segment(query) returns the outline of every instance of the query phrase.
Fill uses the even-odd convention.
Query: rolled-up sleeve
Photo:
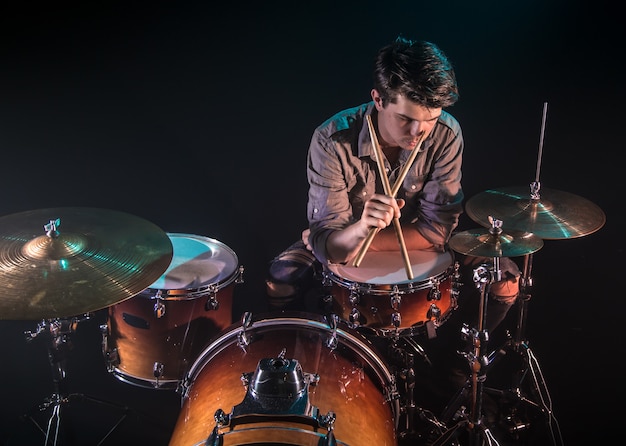
[[[344,174],[344,166],[340,160],[334,142],[321,134],[319,129],[314,132],[311,142],[307,159],[307,172],[309,184],[308,202],[307,209],[309,224],[311,231],[309,241],[317,258],[324,263],[327,263],[326,246],[326,240],[332,231],[341,229],[353,221],[352,207],[349,198],[347,181]]]
[[[433,145],[437,147],[431,155],[433,160],[430,173],[425,179],[421,192],[417,192],[413,200],[408,200],[414,208],[415,216],[411,217],[418,230],[423,236],[437,247],[442,250],[449,239],[453,230],[457,227],[462,210],[462,204],[464,197],[461,185],[462,168],[462,158],[464,145],[460,127],[454,131],[438,132],[434,136],[440,140],[434,140]],[[411,194],[409,188],[406,194]]]

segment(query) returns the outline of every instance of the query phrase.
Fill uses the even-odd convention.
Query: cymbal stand
[[[539,410],[547,417],[547,427],[553,446],[563,445],[559,424],[553,413],[551,398],[538,361],[531,349],[527,340],[525,330],[529,303],[531,299],[531,289],[533,282],[531,273],[532,269],[532,253],[525,256],[523,274],[520,279],[520,292],[515,304],[517,305],[517,316],[514,337],[507,333],[508,337],[503,346],[492,351],[488,356],[488,362],[486,368],[490,368],[498,362],[500,358],[511,352],[517,353],[522,361],[518,370],[514,373],[511,388],[506,390],[499,390],[491,388],[485,389],[486,392],[502,397],[514,403],[522,403]],[[516,413],[517,404],[511,406],[512,412],[506,417],[509,424],[509,431],[513,434],[517,434],[530,427],[528,423],[521,420]],[[529,375],[531,379],[531,390],[539,401],[533,401],[523,395],[522,388],[523,382]]]
[[[486,328],[487,304],[487,298],[490,285],[495,281],[500,280],[501,276],[499,257],[494,257],[493,271],[485,264],[478,266],[474,271],[473,279],[480,291],[478,327],[470,329],[465,323],[462,331],[463,337],[471,337],[473,346],[473,352],[464,352],[460,353],[468,360],[471,371],[471,376],[457,393],[450,404],[444,409],[443,418],[444,422],[450,418],[458,420],[457,424],[443,433],[431,446],[439,446],[450,444],[456,445],[455,439],[467,428],[469,435],[469,445],[498,445],[497,441],[489,429],[483,422],[482,408],[484,385],[486,374],[487,356],[483,353],[489,340],[489,334]],[[468,413],[462,403],[467,399],[469,393],[470,399],[470,408]]]
[[[126,417],[128,408],[82,394],[74,393],[66,395],[63,390],[66,373],[67,352],[71,348],[70,335],[75,332],[79,323],[90,318],[90,314],[86,314],[80,317],[73,317],[69,319],[62,319],[58,318],[43,320],[39,323],[35,331],[25,331],[27,343],[44,334],[49,334],[48,357],[52,372],[53,388],[53,393],[44,399],[36,408],[41,412],[51,409],[51,414],[46,425],[46,429],[36,421],[30,413],[33,409],[25,414],[24,418],[30,420],[41,433],[45,435],[45,446],[58,445],[61,425],[61,411],[62,405],[67,404],[75,399],[89,401],[125,410],[123,415],[107,433],[98,444],[102,443]]]

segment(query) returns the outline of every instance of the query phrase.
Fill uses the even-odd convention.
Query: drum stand
[[[393,337],[392,343],[389,347],[389,354],[391,358],[399,359],[402,365],[398,373],[398,378],[403,384],[403,391],[404,399],[401,405],[401,413],[404,417],[398,427],[399,432],[398,436],[400,440],[407,441],[424,440],[424,432],[437,432],[437,435],[442,434],[446,427],[444,424],[439,421],[434,413],[421,407],[416,404],[415,393],[416,380],[415,365],[415,356],[414,351],[427,365],[432,365],[426,353],[421,346],[410,337],[401,338],[405,348],[398,346],[399,338]],[[427,428],[424,429],[417,425],[417,420],[426,424]]]
[[[529,302],[531,298],[530,288],[533,282],[531,274],[532,266],[532,254],[527,254],[524,261],[524,273],[520,280],[521,284],[519,295],[516,302],[518,310],[514,337],[507,333],[508,338],[504,345],[492,351],[487,357],[488,361],[486,369],[490,368],[507,354],[514,353],[520,358],[521,364],[513,376],[512,387],[505,390],[486,388],[485,392],[501,398],[509,403],[511,411],[506,417],[509,433],[516,435],[530,428],[530,423],[523,421],[518,414],[518,409],[522,404],[540,411],[547,419],[547,429],[553,445],[558,446],[563,444],[559,426],[552,409],[551,399],[538,362],[531,349],[525,337],[525,327]],[[531,379],[531,392],[537,398],[538,402],[529,399],[523,395],[522,388],[523,382],[529,375]]]
[[[24,418],[30,420],[41,433],[45,435],[45,446],[61,444],[59,438],[61,423],[61,407],[75,400],[92,402],[123,410],[124,414],[106,434],[98,444],[103,442],[127,416],[128,408],[89,396],[77,393],[63,394],[62,389],[66,374],[65,366],[66,362],[66,351],[70,349],[69,335],[75,331],[79,322],[89,319],[90,315],[85,315],[81,318],[61,319],[50,319],[39,322],[36,331],[25,331],[27,341],[30,342],[42,334],[47,333],[51,339],[48,348],[48,358],[52,370],[53,388],[53,393],[44,399],[43,402],[23,415]],[[30,414],[36,409],[41,412],[51,409],[51,415],[47,422],[46,431]]]
[[[469,330],[467,326],[463,328],[463,333],[472,337],[474,351],[469,353],[463,353],[469,363],[471,370],[471,375],[467,382],[457,393],[453,400],[444,411],[444,422],[448,418],[454,418],[458,420],[457,424],[443,433],[431,446],[439,446],[449,444],[456,445],[456,439],[463,431],[467,430],[469,434],[469,445],[499,445],[491,432],[483,423],[482,406],[488,359],[483,353],[489,338],[488,332],[485,328],[487,311],[487,298],[490,285],[495,280],[500,280],[501,274],[498,257],[494,257],[494,263],[493,274],[486,265],[481,265],[474,270],[474,281],[480,290],[478,329]],[[466,408],[462,404],[466,399],[469,393],[471,397],[469,414],[465,413]]]

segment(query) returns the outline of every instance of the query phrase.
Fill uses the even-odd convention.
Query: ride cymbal
[[[487,224],[489,216],[502,220],[507,229],[528,232],[532,233],[543,239],[566,239],[579,237],[590,234],[598,230],[605,224],[606,218],[604,213],[597,205],[586,199],[570,193],[552,189],[541,189],[537,194],[539,198],[533,198],[531,191],[521,187],[506,187],[484,191],[466,202],[466,211],[469,217],[477,223],[483,225]]]
[[[136,216],[116,211],[92,208],[55,208],[22,212],[0,218],[0,319],[13,320],[36,320],[67,317],[96,311],[134,296],[155,282],[169,266],[173,255],[172,244],[167,234],[155,225]]]
[[[534,253],[543,247],[543,240],[535,235],[531,233],[516,231],[512,231],[508,233],[493,230],[493,228],[481,228],[464,231],[456,234],[450,239],[449,245],[451,249],[461,254],[478,257],[516,257]]]

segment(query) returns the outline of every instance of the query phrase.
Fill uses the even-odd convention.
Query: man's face
[[[401,95],[397,96],[395,103],[390,102],[383,108],[382,101],[376,89],[371,92],[378,111],[378,128],[380,143],[381,145],[393,147],[397,146],[403,149],[412,150],[417,144],[422,134],[428,135],[435,125],[441,113],[442,108],[427,108],[411,101]]]

